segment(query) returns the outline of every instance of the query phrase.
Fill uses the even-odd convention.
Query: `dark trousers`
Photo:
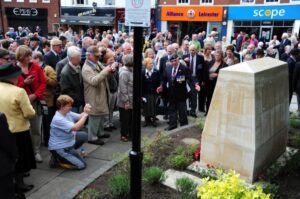
[[[15,192],[14,187],[13,179],[13,175],[12,173],[4,176],[2,176],[0,178],[0,198],[11,199],[15,198],[14,195]]]
[[[43,112],[42,126],[43,124],[43,138],[44,144],[47,148],[49,139],[50,133],[50,125],[52,120],[55,113],[55,108],[53,107],[48,107],[48,114],[44,114]]]
[[[207,86],[206,92],[207,94],[207,106],[206,113],[208,113],[212,98],[214,91],[216,85],[215,82],[212,81],[208,83]]]
[[[192,113],[196,113],[197,101],[198,92],[196,91],[195,87],[192,86],[189,94],[189,100],[190,110],[191,108],[190,112]]]
[[[169,126],[172,127],[177,127],[178,116],[179,114],[179,120],[180,126],[183,126],[188,124],[187,115],[187,110],[186,101],[170,101],[169,104]]]
[[[207,98],[207,86],[205,85],[200,87],[202,88],[201,89],[198,96],[198,108],[200,112],[205,112],[205,102],[206,104],[206,108],[207,106],[206,100]]]
[[[133,113],[132,109],[125,110],[124,108],[119,107],[120,116],[121,128],[120,133],[121,131],[121,136],[126,137],[132,137],[132,129],[133,117]]]

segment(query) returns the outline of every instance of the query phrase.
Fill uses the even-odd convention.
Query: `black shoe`
[[[164,129],[167,131],[169,131],[177,128],[177,126],[168,126],[168,127]]]
[[[164,115],[163,118],[164,120],[168,120],[168,115]]]
[[[88,143],[96,145],[104,145],[104,142],[101,140],[91,140],[93,141],[88,141]]]
[[[110,138],[110,135],[108,134],[104,134],[98,137],[100,139],[106,138]]]
[[[105,132],[106,131],[111,132],[112,130],[112,128],[108,127],[105,127],[103,128]]]
[[[158,121],[160,120],[156,117],[152,118],[155,120],[153,121]]]
[[[21,185],[16,185],[16,192],[19,193],[24,193],[29,191],[33,189],[34,187],[34,185],[30,185],[25,184]]]
[[[157,123],[154,121],[153,123],[152,121],[152,126],[155,127],[157,127]]]
[[[108,127],[112,130],[116,130],[118,128],[114,126],[112,126]]]
[[[49,167],[52,168],[58,168],[59,167],[59,163],[57,159],[55,158],[54,157],[52,154],[49,162]]]
[[[196,113],[192,113],[194,112],[190,113],[190,117],[191,116],[195,118],[197,118],[197,117]]]

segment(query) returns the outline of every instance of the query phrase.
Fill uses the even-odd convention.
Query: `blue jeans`
[[[62,159],[69,163],[73,165],[78,169],[83,169],[87,166],[86,162],[75,149],[77,149],[83,145],[83,143],[87,141],[87,133],[83,131],[78,131],[76,134],[74,146],[56,150],[55,151],[58,156],[60,156],[59,159]]]

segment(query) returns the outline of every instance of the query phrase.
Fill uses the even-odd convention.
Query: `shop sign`
[[[43,17],[47,16],[47,9],[28,8],[23,8],[18,7],[14,8],[5,8],[5,14],[9,17],[13,17],[17,18],[22,17]]]
[[[62,17],[67,16],[79,16],[84,17],[89,16],[106,17],[114,17],[115,15],[115,9],[113,8],[90,8],[82,7],[76,8],[65,7],[61,8],[61,15]]]
[[[201,6],[197,7],[186,6],[182,7],[177,6],[175,7],[163,6],[161,10],[161,20],[164,21],[215,21],[217,22],[222,21],[223,17],[223,7],[216,6],[204,7]]]
[[[296,19],[300,19],[300,14],[299,9],[300,11],[300,5],[295,5],[291,6],[265,6],[245,7],[229,7],[229,12],[228,19],[231,20],[275,20]]]

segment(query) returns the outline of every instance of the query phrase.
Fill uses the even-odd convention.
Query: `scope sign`
[[[270,19],[273,19],[275,17],[280,16],[278,17],[283,17],[284,16],[286,12],[285,9],[279,9],[281,10],[275,9],[255,9],[253,12],[253,16],[256,17],[270,17]]]

